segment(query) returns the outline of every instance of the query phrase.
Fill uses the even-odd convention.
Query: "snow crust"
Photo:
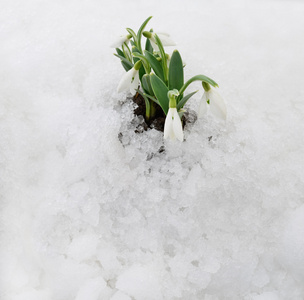
[[[0,300],[162,300],[211,300],[234,299],[257,300],[300,300],[304,298],[304,161],[303,156],[304,134],[304,60],[303,19],[304,3],[300,1],[195,1],[103,1],[15,1],[2,2],[0,14],[0,98],[0,177],[1,189]],[[228,120],[222,124],[209,115],[186,126],[184,143],[164,141],[161,132],[150,130],[139,134],[134,132],[141,119],[133,117],[133,107],[126,94],[116,94],[117,85],[124,72],[109,46],[126,26],[137,29],[148,15],[154,15],[150,25],[156,30],[169,32],[187,65],[185,77],[204,74],[216,80],[228,109]],[[189,109],[198,110],[202,90],[189,104]],[[193,84],[189,92],[201,87]]]

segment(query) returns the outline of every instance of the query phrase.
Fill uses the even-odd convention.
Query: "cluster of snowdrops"
[[[175,49],[170,57],[164,50],[164,46],[174,46],[175,44],[168,34],[164,33],[157,33],[152,30],[148,31],[144,31],[147,24],[152,17],[148,17],[142,24],[137,33],[127,27],[127,32],[111,45],[116,49],[116,55],[121,61],[121,63],[126,72],[121,79],[118,86],[118,92],[129,91],[132,95],[139,93],[144,99],[146,108],[145,115],[146,121],[154,117],[157,105],[161,107],[166,116],[164,128],[164,138],[178,139],[183,142],[183,129],[181,119],[185,111],[183,108],[187,102],[197,91],[190,93],[186,95],[185,92],[188,86],[195,81],[201,81],[204,93],[200,102],[198,113],[199,117],[205,114],[209,106],[211,111],[215,116],[225,120],[226,118],[226,107],[222,98],[215,89],[219,86],[215,81],[204,75],[197,75],[184,82],[184,65],[179,52]],[[145,48],[142,48],[142,38],[146,37]]]

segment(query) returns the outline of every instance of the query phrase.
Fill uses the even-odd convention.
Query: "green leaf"
[[[199,91],[194,91],[196,92],[193,92],[187,95],[180,100],[177,105],[177,110],[180,110],[193,95]]]
[[[133,67],[133,64],[126,58],[125,57],[114,53],[114,57],[115,56],[119,58],[127,63],[131,64]]]
[[[140,58],[136,57],[136,54],[140,52],[139,51],[134,45],[132,48],[132,54],[134,65],[138,60],[139,62]]]
[[[184,94],[183,93],[190,84],[195,81],[203,81],[208,83],[214,87],[218,87],[218,84],[214,81],[208,77],[204,75],[196,75],[188,80],[182,87],[179,91],[180,94]]]
[[[156,57],[152,56],[154,55],[147,51],[145,51],[145,56],[146,58],[149,62],[156,75],[163,81],[164,81],[164,76],[162,67],[161,62],[158,61]]]
[[[149,39],[147,39],[146,42],[145,46],[145,50],[151,52],[149,53],[153,53],[153,48]]]
[[[167,84],[168,80],[168,74],[167,59],[166,54],[163,47],[162,43],[158,36],[155,33],[155,38],[158,48],[159,48],[162,61],[161,60],[164,74],[165,83]]]
[[[178,113],[181,120],[183,116],[185,112],[185,111],[179,111]]]
[[[140,58],[135,56],[140,53],[138,53],[139,51],[134,45],[132,48],[132,53],[134,65],[138,60],[139,62]],[[141,81],[143,75],[146,73],[145,68],[143,65],[144,64],[142,64],[139,70],[139,77]]]
[[[149,74],[151,72],[151,68],[149,62],[146,58],[145,56],[140,53],[137,52],[137,49],[134,53],[133,51],[133,58],[134,62],[139,60],[139,59],[141,60],[143,64],[141,68],[140,69],[140,77],[141,79],[144,74]]]
[[[137,52],[133,52],[133,56],[142,60],[142,62],[146,64],[148,66],[149,66],[149,62],[147,58],[143,55],[142,54]]]
[[[131,66],[124,61],[121,61],[122,66],[124,67],[125,71],[128,71],[133,67]]]
[[[125,56],[123,52],[123,51],[118,48],[116,48],[116,50],[117,54],[125,58]]]
[[[133,67],[133,64],[128,60],[124,57],[117,54],[113,54],[117,57],[121,59],[121,62],[125,70],[128,71]]]
[[[171,58],[169,68],[169,90],[175,89],[180,90],[182,87],[184,83],[184,79],[183,64],[182,59],[178,51],[174,49],[174,51]]]
[[[153,101],[160,106],[160,104],[158,100],[152,96],[148,94],[144,93],[145,96]]]
[[[154,93],[159,103],[165,114],[167,114],[169,106],[169,100],[167,95],[169,90],[168,89],[168,88],[162,80],[156,75],[152,73],[151,72],[150,77],[151,85]]]
[[[150,79],[150,75],[149,74],[145,74],[142,78],[142,84],[144,89],[148,94],[153,95],[154,95],[152,88]]]
[[[142,78],[146,73],[144,66],[142,65],[139,70],[139,75],[140,81]]]
[[[135,44],[137,45],[137,36],[135,32],[130,28],[126,28],[126,29],[132,36]]]
[[[132,53],[140,53],[141,54],[139,50],[136,46],[132,46]]]
[[[147,24],[152,17],[153,16],[151,16],[147,18],[143,23],[139,29],[137,35],[137,41],[138,47],[141,53],[142,53],[141,42],[142,33]]]
[[[131,51],[130,49],[126,43],[125,42],[122,46],[122,50],[124,54],[125,59],[126,57],[131,63],[132,61]]]

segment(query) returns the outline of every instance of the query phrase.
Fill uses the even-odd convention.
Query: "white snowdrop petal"
[[[124,74],[121,79],[117,88],[117,92],[121,93],[119,92],[127,91],[130,87],[132,79],[134,76],[134,71],[137,71],[133,68],[132,68]]]
[[[183,132],[181,120],[178,113],[176,108],[175,107],[173,118],[174,116],[173,124],[173,128],[174,134],[177,139],[181,141],[183,141]]]
[[[176,44],[168,35],[160,34],[158,34],[158,36],[160,39],[164,47],[165,46],[175,46]]]
[[[167,139],[169,137],[171,137],[173,130],[173,126],[172,122],[173,124],[172,116],[173,118],[172,109],[169,108],[165,121],[164,130],[164,138]]]
[[[211,90],[209,93],[210,106],[210,110],[212,113],[212,114],[221,119],[226,120],[226,118],[227,112],[225,103],[223,99],[215,90]]]
[[[159,35],[163,35],[168,37],[171,35],[169,33],[165,32],[159,32],[155,33],[159,36]]]
[[[205,91],[201,99],[198,112],[198,117],[202,117],[207,111],[207,95]]]
[[[154,38],[152,38],[151,37],[150,42],[154,50],[157,52],[159,51],[159,49],[156,43]]]
[[[115,40],[111,45],[110,47],[113,48],[120,48],[124,42],[127,42],[128,40],[127,36],[121,36]]]
[[[136,89],[138,89],[139,83],[139,73],[137,70],[134,75],[134,78],[130,85],[130,92],[132,95],[136,94]]]

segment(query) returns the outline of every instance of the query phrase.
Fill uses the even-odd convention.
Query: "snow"
[[[162,276],[155,270],[157,266],[158,267],[156,263],[153,263],[153,265],[146,264],[145,266],[135,264],[128,269],[119,276],[116,283],[116,288],[137,299],[145,299],[149,300],[156,299],[163,299],[161,292],[159,279]]]
[[[300,262],[304,262],[304,208],[304,204],[298,208],[294,210],[291,214],[286,227],[283,234],[281,244],[282,242],[281,255],[282,262],[286,267],[287,269],[291,271],[295,279],[297,279],[300,283],[304,282],[304,264]]]
[[[249,300],[302,300],[304,296],[304,209],[304,173],[303,168],[304,122],[304,91],[303,84],[304,60],[303,19],[304,3],[300,1],[268,0],[162,1],[56,1],[3,1],[0,14],[0,92],[0,169],[1,175],[0,300],[68,300],[72,299],[113,300],[181,299],[196,300],[244,299]],[[227,122],[220,122],[208,115],[186,126],[184,143],[164,141],[161,133],[153,130],[139,134],[134,131],[140,120],[133,117],[133,105],[127,100],[128,94],[117,94],[116,88],[124,72],[109,46],[128,26],[136,30],[144,19],[150,15],[154,16],[150,23],[155,30],[169,32],[186,63],[185,78],[202,73],[216,80],[227,105],[228,117]],[[189,103],[188,109],[197,111],[202,90]],[[192,84],[189,92],[200,88],[199,84]]]
[[[80,288],[75,299],[76,300],[83,300],[87,299],[88,295],[90,296],[90,299],[94,300],[98,300],[102,294],[102,290],[106,288],[107,285],[103,278],[100,275],[100,277],[92,279],[87,280]]]

